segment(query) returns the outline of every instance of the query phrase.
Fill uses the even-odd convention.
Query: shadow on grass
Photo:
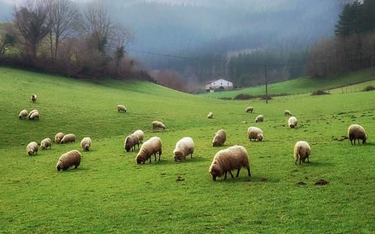
[[[308,163],[302,163],[300,166],[297,162],[296,169],[296,171],[300,167],[306,167],[310,166],[315,167],[327,167],[334,166],[334,163],[324,162],[311,161]]]
[[[154,161],[154,157],[152,157],[152,160],[150,164],[148,159],[145,164],[137,164],[140,166],[144,166],[149,164],[152,165],[156,166],[161,165],[181,164],[188,164],[201,162],[210,161],[212,160],[205,158],[196,156],[191,159],[190,160],[190,156],[185,159],[187,160],[177,162],[175,161],[174,160],[172,156],[171,156],[167,158],[161,158],[160,162],[159,160],[158,162],[158,155],[157,157],[157,161]]]
[[[252,176],[250,178],[246,176],[241,176],[241,174],[238,178],[236,177],[232,178],[230,177],[232,176],[228,175],[226,180],[224,180],[224,177],[219,178],[214,182],[225,183],[240,183],[244,182],[253,183],[277,183],[281,180],[266,177]]]

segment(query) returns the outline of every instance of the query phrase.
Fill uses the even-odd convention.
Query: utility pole
[[[266,98],[266,105],[268,102],[268,87],[267,72],[267,66],[268,65],[264,64],[264,71],[265,81],[266,91],[266,95],[265,100]]]

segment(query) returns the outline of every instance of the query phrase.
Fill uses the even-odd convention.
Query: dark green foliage
[[[236,96],[235,95],[234,100],[248,100],[253,98],[253,96],[248,94],[240,94]]]
[[[328,95],[329,93],[323,90],[316,90],[318,91],[313,91],[311,95],[313,96],[322,95]]]
[[[362,90],[365,91],[371,91],[375,90],[375,87],[371,85],[370,85],[366,87]]]

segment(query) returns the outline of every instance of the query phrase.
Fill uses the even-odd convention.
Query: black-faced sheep
[[[251,140],[255,140],[262,141],[264,137],[263,135],[263,131],[260,128],[256,127],[249,127],[247,133],[247,135],[250,140],[251,142]]]
[[[297,127],[297,122],[298,124],[297,119],[297,118],[293,116],[289,118],[288,121],[288,125],[290,128],[294,128]]]
[[[25,110],[20,111],[19,116],[18,114],[19,119],[26,119],[28,115],[28,114],[27,110],[23,109]]]
[[[85,151],[89,151],[89,150],[91,146],[92,142],[90,137],[84,137],[81,141],[80,146],[81,144],[81,148]]]
[[[29,156],[32,156],[37,154],[38,150],[38,144],[35,142],[31,142],[27,145],[26,150]]]
[[[264,118],[264,116],[262,115],[258,115],[255,119],[256,124],[258,122],[263,122]]]
[[[124,144],[124,148],[128,153],[130,150],[135,151],[135,146],[137,145],[139,150],[139,139],[137,135],[133,134],[130,135],[125,138]]]
[[[56,167],[56,168],[58,171],[62,170],[66,170],[70,168],[68,167],[75,166],[76,169],[80,164],[81,160],[81,154],[80,152],[76,150],[72,150],[62,155],[61,156],[58,161]]]
[[[60,132],[56,134],[54,138],[55,139],[55,143],[60,143],[62,138],[64,137],[64,133]]]
[[[47,149],[49,147],[51,150],[51,140],[50,138],[46,138],[42,140],[40,146],[41,144],[41,149]]]
[[[207,118],[211,119],[212,117],[213,119],[213,112],[210,112],[207,116]]]
[[[119,105],[117,106],[118,112],[125,112],[128,110],[124,107],[126,106],[121,105]]]
[[[217,147],[221,146],[225,143],[226,139],[226,134],[225,130],[222,129],[216,132],[212,141],[212,143],[213,147]]]
[[[360,140],[362,140],[362,144],[365,144],[367,139],[367,136],[364,128],[361,126],[357,124],[353,124],[349,126],[348,131],[348,138],[350,139],[351,145],[353,145],[353,140],[355,145],[356,140],[358,140],[358,145],[360,142]]]
[[[136,130],[133,134],[137,136],[140,143],[143,143],[144,136],[144,132],[141,130]]]
[[[247,112],[245,113],[253,113],[254,109],[254,108],[250,106],[251,107],[247,107],[245,111]]]
[[[32,94],[31,96],[31,100],[32,102],[36,102],[37,99],[37,95],[36,94]]]
[[[292,116],[291,112],[289,110],[285,110],[284,113],[284,115],[288,116]]]
[[[175,148],[173,152],[175,161],[181,161],[186,159],[186,156],[190,154],[192,159],[192,155],[194,152],[194,143],[192,138],[188,137],[185,137],[183,138],[177,142]]]
[[[75,142],[76,138],[77,137],[73,134],[66,134],[68,135],[63,135],[65,136],[61,139],[60,143],[62,144]]]
[[[311,153],[311,148],[307,142],[305,141],[298,141],[295,145],[294,150],[294,154],[293,154],[295,161],[295,163],[296,165],[298,160],[300,165],[303,160],[304,163],[307,158],[308,162],[309,162],[309,157]]]
[[[158,121],[153,121],[152,123],[153,129],[165,129],[165,126],[162,122]]]
[[[210,174],[215,182],[217,177],[221,177],[224,173],[224,181],[227,176],[227,172],[229,172],[233,179],[233,175],[231,171],[237,169],[237,173],[236,177],[238,177],[242,167],[246,168],[248,172],[248,176],[251,177],[250,166],[247,152],[245,148],[241,146],[236,145],[220,151],[216,153],[209,169]]]
[[[159,160],[160,162],[160,157],[162,153],[162,142],[160,138],[158,137],[152,137],[147,141],[143,143],[140,150],[137,155],[136,160],[137,164],[139,164],[143,163],[144,164],[149,158],[149,163],[151,163],[151,157],[154,153],[155,160],[156,162],[156,153],[159,153]]]

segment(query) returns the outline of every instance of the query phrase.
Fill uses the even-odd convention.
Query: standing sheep
[[[18,114],[19,119],[27,119],[25,118],[29,115],[28,114],[27,110],[23,109],[25,110],[20,111],[19,116]]]
[[[165,129],[165,126],[162,122],[158,121],[153,121],[152,123],[153,129]]]
[[[32,94],[31,96],[31,100],[33,103],[36,102],[37,99],[37,95],[36,94]]]
[[[64,133],[60,132],[56,134],[54,140],[55,138],[55,143],[60,143],[63,137],[64,137]]]
[[[85,151],[89,151],[89,149],[91,146],[91,144],[92,142],[90,137],[84,137],[81,142],[80,144],[82,149]]]
[[[284,113],[284,115],[288,116],[292,116],[291,112],[289,110],[285,110]]]
[[[38,150],[38,144],[35,142],[31,142],[27,145],[26,150],[29,156],[32,156],[37,154]]]
[[[75,166],[76,169],[80,164],[81,160],[81,154],[80,152],[76,150],[72,150],[62,155],[61,156],[58,161],[56,167],[56,168],[58,171],[62,170],[66,170],[70,168],[68,167]]]
[[[300,165],[301,165],[302,160],[304,163],[307,158],[309,164],[309,156],[311,153],[311,148],[307,142],[305,141],[298,141],[295,145],[294,150],[294,154],[293,154],[295,161],[296,166],[298,160]]]
[[[288,121],[288,125],[290,128],[294,128],[297,127],[297,118],[293,116],[289,118]]]
[[[48,146],[51,150],[51,139],[49,138],[44,138],[46,139],[42,140],[40,146],[41,144],[41,149],[43,149],[43,150],[48,148]]]
[[[140,143],[143,143],[144,136],[144,132],[141,130],[136,130],[133,134],[137,136]]]
[[[127,110],[124,105],[119,105],[117,106],[118,112],[127,112]]]
[[[223,150],[218,151],[215,156],[209,169],[210,174],[215,182],[217,177],[221,177],[224,173],[224,180],[226,180],[227,172],[229,172],[233,179],[233,175],[231,171],[237,169],[237,173],[236,177],[238,177],[242,167],[246,168],[248,172],[248,176],[251,177],[250,166],[247,152],[245,148],[241,146],[236,145]]]
[[[356,141],[357,139],[358,141],[358,145],[360,142],[360,140],[362,140],[362,144],[365,144],[367,139],[366,133],[364,128],[361,126],[357,124],[353,124],[349,126],[348,131],[348,137],[350,140],[352,146],[353,144],[353,139],[354,141],[354,146]]]
[[[177,142],[175,148],[173,152],[175,161],[181,161],[186,159],[186,156],[190,154],[192,159],[192,155],[194,152],[194,143],[192,138],[188,137],[185,137],[183,138]]]
[[[250,140],[250,142],[253,138],[256,142],[256,140],[261,141],[262,141],[264,137],[263,136],[263,132],[260,128],[256,127],[249,127],[247,133],[247,135]]]
[[[212,117],[213,119],[213,112],[210,112],[207,116],[207,118],[211,119]]]
[[[251,107],[247,107],[245,111],[247,112],[245,113],[253,113],[254,109],[254,108],[250,106]]]
[[[160,162],[160,157],[162,153],[162,142],[160,138],[158,137],[153,137],[148,140],[149,141],[144,142],[144,143],[141,148],[137,155],[136,160],[137,164],[141,164],[141,163],[145,164],[145,160],[146,162],[149,158],[149,163],[151,163],[151,157],[153,153],[156,161],[156,153],[159,153],[159,160]]]
[[[255,119],[256,124],[258,122],[263,122],[264,118],[264,116],[262,115],[258,115]]]
[[[222,130],[217,131],[214,136],[213,141],[212,140],[213,147],[217,147],[221,146],[225,143],[226,139],[226,134],[225,130],[221,129]]]
[[[138,145],[138,150],[139,148],[139,139],[137,135],[133,134],[130,135],[125,138],[124,144],[124,148],[128,153],[130,150],[135,151],[135,146]]]
[[[77,137],[73,134],[68,134],[66,135],[62,138],[60,142],[61,144],[75,142],[76,138]]]

